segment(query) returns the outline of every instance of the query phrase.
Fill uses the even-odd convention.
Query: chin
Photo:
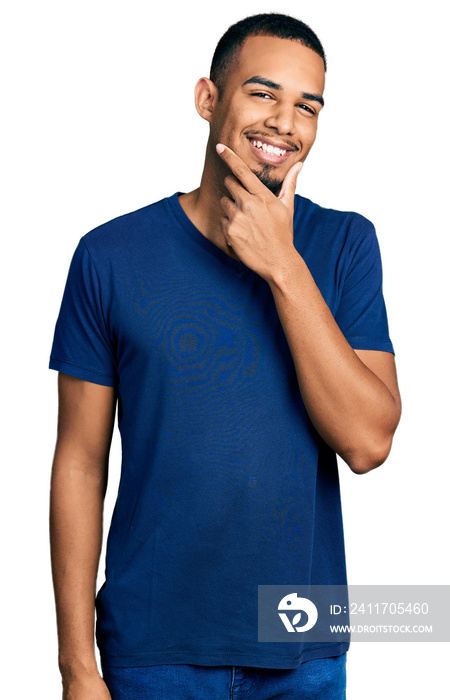
[[[271,168],[270,167],[264,167],[260,170],[254,170],[252,171],[265,186],[276,196],[278,196],[281,190],[283,184],[283,180],[273,177],[270,173]]]

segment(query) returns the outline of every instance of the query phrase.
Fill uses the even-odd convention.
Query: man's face
[[[278,194],[285,176],[294,163],[305,160],[315,140],[319,113],[322,106],[325,75],[323,61],[320,56],[297,41],[263,36],[247,37],[241,50],[236,67],[229,75],[221,99],[216,105],[211,118],[211,135],[213,147],[218,141],[229,146],[274,193]]]

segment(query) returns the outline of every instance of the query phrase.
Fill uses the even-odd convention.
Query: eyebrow
[[[243,83],[243,86],[250,84],[257,84],[262,85],[270,89],[282,91],[284,89],[283,86],[268,79],[260,76],[254,76],[249,79]],[[317,94],[304,92],[301,95],[303,99],[305,99],[318,102],[323,108],[324,104],[324,100],[322,96]]]

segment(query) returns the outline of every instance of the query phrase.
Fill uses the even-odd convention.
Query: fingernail
[[[220,154],[224,152],[225,148],[226,147],[222,144],[220,143],[216,145],[216,151]]]

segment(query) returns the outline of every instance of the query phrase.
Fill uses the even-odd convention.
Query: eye
[[[256,93],[252,93],[252,96],[258,97],[263,99],[268,98],[268,99],[272,99],[272,97],[270,94],[262,92],[258,92]]]
[[[297,106],[301,109],[309,113],[312,115],[315,115],[315,111],[308,105],[303,103],[298,105]]]

